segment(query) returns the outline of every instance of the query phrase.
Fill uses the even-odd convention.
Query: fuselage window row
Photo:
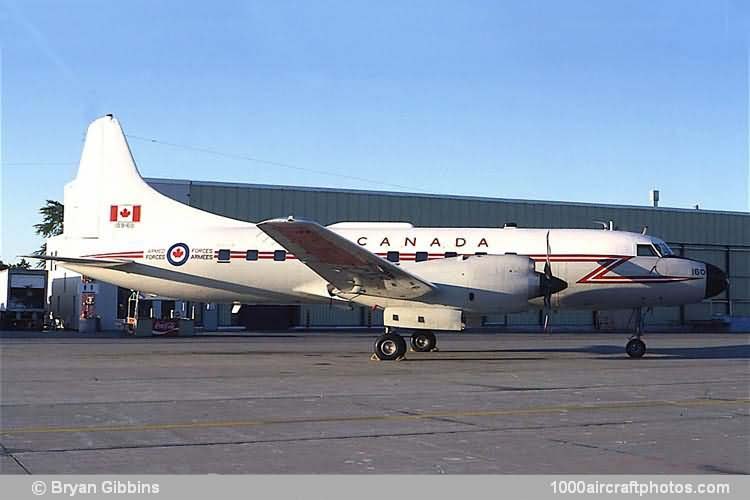
[[[413,254],[409,253],[401,253],[397,251],[388,251],[385,255],[381,254],[387,260],[394,263],[398,263],[402,260],[408,260],[401,257],[404,256],[414,256],[413,261],[420,262],[438,258],[454,258],[458,256],[458,252],[451,251],[445,252],[442,255],[438,254],[430,254],[425,251],[420,251]],[[276,250],[272,252],[262,252],[255,250],[246,250],[244,257],[246,261],[255,261],[266,258],[272,257],[274,261],[283,261],[287,260],[287,252],[284,250]],[[233,258],[242,257],[241,251],[232,251],[229,249],[219,249],[216,254],[217,262],[222,263],[228,263]],[[487,252],[475,252],[474,255],[487,255]]]

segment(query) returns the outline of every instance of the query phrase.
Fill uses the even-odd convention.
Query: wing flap
[[[436,289],[433,284],[408,272],[396,265],[380,257],[329,229],[311,221],[297,220],[290,218],[271,220],[259,223],[258,227],[320,276],[344,294],[360,294],[390,298],[412,299],[424,295]]]

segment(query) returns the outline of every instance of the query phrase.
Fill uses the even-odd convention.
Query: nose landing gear
[[[632,358],[642,358],[646,351],[646,344],[641,339],[643,332],[643,314],[641,308],[636,308],[633,313],[635,317],[634,329],[634,333],[627,343],[625,349],[627,354]]]
[[[638,337],[629,340],[626,346],[626,351],[628,355],[632,358],[641,358],[645,354],[646,350],[646,344]]]

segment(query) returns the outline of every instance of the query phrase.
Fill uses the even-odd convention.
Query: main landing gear
[[[404,357],[407,349],[406,343],[402,336],[390,329],[386,329],[385,333],[377,339],[374,345],[374,359],[385,361],[397,360]],[[431,331],[416,331],[411,334],[410,345],[415,352],[428,352],[436,349],[436,336]]]
[[[410,342],[412,350],[416,352],[429,352],[435,350],[437,341],[436,336],[430,331],[414,331],[411,336]]]
[[[403,338],[398,334],[386,329],[386,333],[379,337],[374,344],[374,357],[383,361],[390,361],[399,359],[404,357],[407,348],[406,343]]]
[[[634,313],[635,317],[634,334],[629,340],[626,345],[626,353],[632,358],[642,358],[646,351],[646,344],[641,339],[643,332],[643,315],[640,308],[635,308]]]

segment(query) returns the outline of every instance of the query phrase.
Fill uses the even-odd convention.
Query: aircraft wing
[[[343,293],[368,295],[388,298],[411,299],[427,294],[435,289],[435,285],[412,274],[315,222],[289,218],[269,220],[259,223],[258,227],[320,276]]]

